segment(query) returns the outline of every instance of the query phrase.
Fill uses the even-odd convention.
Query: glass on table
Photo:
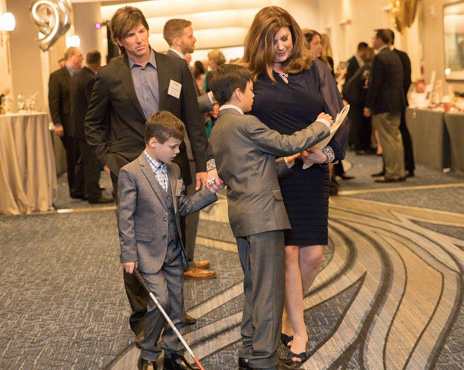
[[[9,112],[13,101],[11,97],[5,96],[4,95],[1,99],[1,105],[5,114]]]
[[[34,108],[36,103],[36,100],[35,95],[31,95],[29,99],[29,107],[28,111],[30,112],[34,112]]]
[[[31,111],[30,104],[31,104],[31,100],[30,98],[26,98],[25,101],[25,108],[28,113],[32,112]]]
[[[24,111],[25,109],[25,99],[23,94],[19,94],[18,97],[18,111]]]

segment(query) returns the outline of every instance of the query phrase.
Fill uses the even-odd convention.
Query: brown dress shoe
[[[384,176],[382,177],[378,177],[380,178],[375,179],[375,182],[380,183],[390,183],[399,182],[403,182],[406,180],[405,177],[396,178],[392,178]]]
[[[186,313],[184,313],[184,320],[186,325],[194,325],[196,323],[197,319]]]
[[[209,260],[195,261],[194,259],[194,267],[198,269],[206,269],[210,266],[210,262]]]
[[[215,278],[215,272],[210,270],[197,269],[196,267],[184,271],[184,278],[188,280],[195,280],[208,279]]]

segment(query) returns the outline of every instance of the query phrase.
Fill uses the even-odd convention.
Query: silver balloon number
[[[30,12],[33,20],[39,31],[39,38],[36,40],[39,42],[39,46],[43,51],[47,51],[50,47],[54,45],[59,38],[67,32],[71,25],[72,17],[72,6],[70,0],[35,0],[31,5]]]

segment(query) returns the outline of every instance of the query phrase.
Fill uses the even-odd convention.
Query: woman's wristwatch
[[[330,146],[326,146],[321,150],[327,157],[327,158],[326,162],[321,164],[321,166],[327,166],[334,161],[335,157],[335,155],[333,150]]]

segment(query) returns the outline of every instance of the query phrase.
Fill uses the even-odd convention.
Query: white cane
[[[198,366],[200,370],[205,370],[200,363],[193,353],[191,349],[182,336],[169,317],[165,311],[147,285],[145,281],[136,267],[134,270],[134,274],[137,279],[144,288],[149,294],[150,297],[156,305],[168,323],[182,343],[187,351],[194,360]]]

